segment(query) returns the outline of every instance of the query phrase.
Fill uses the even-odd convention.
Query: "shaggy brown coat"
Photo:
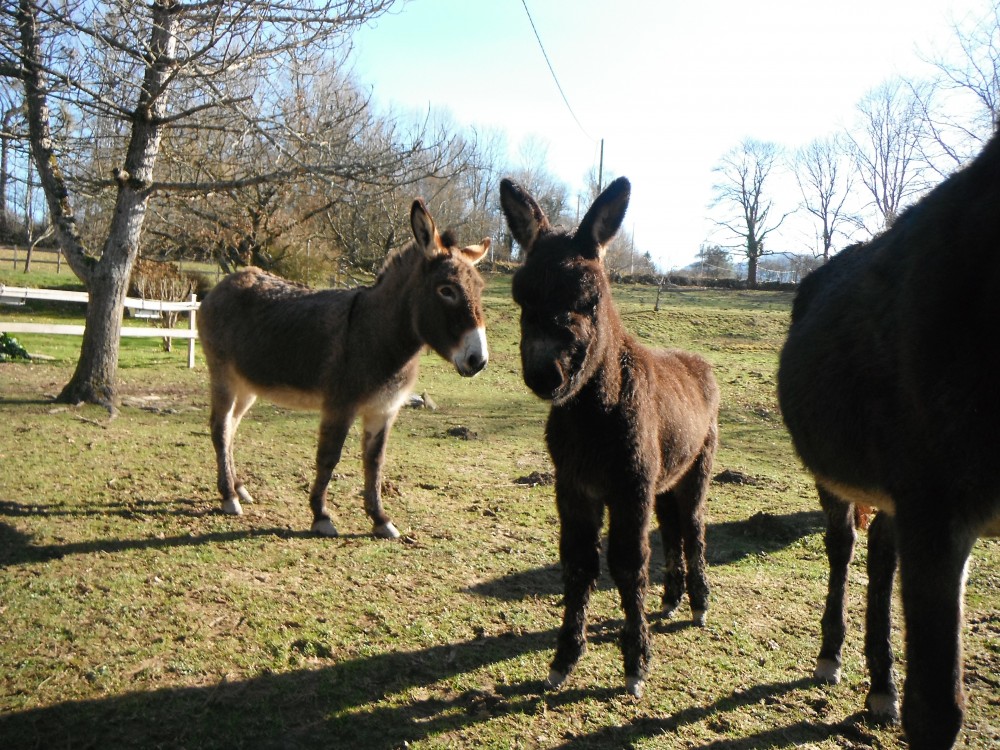
[[[513,298],[521,308],[521,356],[524,381],[536,395],[552,402],[545,435],[556,473],[556,499],[560,522],[560,550],[565,590],[565,611],[548,682],[560,685],[585,651],[586,608],[599,574],[600,534],[606,509],[609,517],[607,561],[621,597],[626,620],[621,640],[628,691],[640,696],[647,675],[651,649],[644,607],[648,578],[650,520],[654,507],[660,525],[666,562],[663,608],[669,614],[679,605],[686,585],[695,622],[703,623],[709,595],[704,558],[704,506],[717,439],[718,389],[709,364],[698,355],[676,350],[648,350],[626,331],[616,310],[602,260],[603,247],[620,228],[628,203],[631,185],[620,177],[597,198],[574,234],[553,228],[534,198],[508,179],[501,182],[501,204],[512,233],[526,256],[513,281]]]
[[[362,448],[365,479],[364,504],[377,536],[394,538],[400,535],[381,507],[381,475],[388,433],[417,376],[419,353],[426,344],[453,363],[460,375],[473,376],[485,367],[488,357],[481,301],[483,281],[473,266],[485,255],[491,241],[461,249],[439,234],[422,201],[416,200],[410,212],[414,241],[389,256],[374,286],[346,290],[313,290],[252,268],[228,276],[209,293],[201,306],[198,327],[211,378],[211,432],[218,465],[218,485],[224,513],[242,514],[241,501],[253,500],[236,473],[232,449],[233,437],[243,415],[260,395],[281,405],[322,411],[314,481],[310,494],[314,532],[327,536],[338,535],[326,507],[327,487],[354,418],[362,417]]]

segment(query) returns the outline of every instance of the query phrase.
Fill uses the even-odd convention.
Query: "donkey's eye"
[[[453,285],[445,284],[438,287],[437,290],[438,295],[446,302],[453,303],[457,302],[459,298],[459,294],[456,288]]]

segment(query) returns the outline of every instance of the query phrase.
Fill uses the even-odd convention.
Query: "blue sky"
[[[372,89],[378,103],[401,110],[447,109],[458,125],[505,130],[512,161],[517,162],[519,144],[529,136],[547,144],[546,167],[576,193],[598,159],[600,139],[604,139],[604,174],[628,176],[634,186],[626,227],[634,233],[637,250],[649,253],[664,270],[692,262],[701,242],[725,241],[710,218],[714,167],[724,153],[749,136],[795,148],[851,123],[856,102],[868,90],[895,74],[915,77],[928,71],[917,55],[948,47],[953,37],[950,22],[986,8],[987,0],[840,0],[836,2],[713,0],[697,3],[668,0],[571,0],[527,0],[527,5],[578,124],[561,97],[533,33],[522,0],[412,0],[356,35],[353,60],[358,82]],[[808,227],[792,225],[772,242],[790,250],[808,250]],[[782,212],[793,209],[797,194],[793,187],[775,184]]]

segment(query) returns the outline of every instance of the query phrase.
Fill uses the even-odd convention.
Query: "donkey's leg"
[[[876,720],[892,723],[899,722],[898,693],[893,676],[893,655],[891,641],[891,608],[893,581],[895,575],[897,558],[892,517],[887,513],[879,511],[868,530],[868,548],[867,569],[869,581],[867,598],[865,650],[871,684],[865,705]]]
[[[213,377],[211,387],[210,431],[217,464],[217,486],[222,502],[222,513],[234,515],[242,515],[242,508],[235,487],[235,474],[232,457],[232,446],[235,430],[233,415],[237,397],[235,391],[226,383]]]
[[[391,539],[399,538],[400,534],[383,509],[381,498],[382,474],[388,436],[398,412],[398,409],[388,414],[367,412],[363,413],[363,429],[362,448],[365,483],[364,504],[366,512],[372,520],[374,528],[372,533],[377,537]]]
[[[237,396],[232,412],[231,435],[228,446],[228,459],[234,483],[234,490],[237,496],[245,502],[254,503],[253,498],[246,489],[236,470],[236,466],[233,453],[233,444],[236,432],[243,417],[256,401],[256,393],[243,392]]]
[[[355,414],[324,410],[320,427],[316,463],[315,479],[310,494],[310,504],[313,514],[312,531],[322,536],[335,537],[338,533],[330,518],[326,505],[327,489],[333,470],[340,460],[343,447]]]
[[[821,620],[822,642],[814,673],[817,679],[835,684],[839,683],[841,676],[841,651],[846,632],[845,596],[849,565],[852,558],[856,536],[853,506],[817,485],[821,504],[827,518],[827,528],[825,536],[825,544],[829,565],[828,591],[824,613]]]
[[[958,506],[940,496],[920,506],[906,505],[898,499],[895,526],[904,614],[907,667],[903,694],[902,723],[911,750],[926,750],[952,747],[963,722],[965,701],[961,659],[961,633],[963,588],[966,563],[976,537],[958,520],[948,516],[947,509]]]
[[[657,496],[655,500],[655,510],[662,540],[665,567],[664,580],[664,590],[662,600],[662,613],[669,618],[674,614],[682,599],[685,587],[685,567],[681,536],[681,528],[676,499],[670,491]]]
[[[687,570],[686,585],[694,624],[701,626],[705,624],[710,592],[706,573],[707,565],[705,558],[705,510],[714,456],[716,438],[714,431],[708,438],[704,449],[688,472],[673,490],[677,507],[677,515],[684,546],[684,554]]]
[[[547,682],[550,687],[557,687],[562,684],[586,650],[586,617],[590,596],[596,584],[600,569],[600,531],[603,519],[603,505],[559,483],[557,474],[556,500],[560,521],[560,556],[564,586],[564,612],[562,625],[558,635],[556,652],[551,665]]]
[[[652,497],[640,495],[611,506],[609,514],[608,550],[608,566],[619,592],[626,621],[620,638],[628,693],[641,698],[651,658],[651,647],[644,605],[648,581],[648,566],[650,554],[648,542],[648,528]]]

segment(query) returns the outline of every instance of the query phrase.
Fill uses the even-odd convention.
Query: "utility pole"
[[[633,224],[633,228],[631,236],[630,251],[630,276],[634,275],[634,242],[635,230]]]
[[[603,165],[604,143],[603,137],[600,142],[600,155],[599,164],[598,187],[597,193],[599,194],[602,192],[603,186]]]

